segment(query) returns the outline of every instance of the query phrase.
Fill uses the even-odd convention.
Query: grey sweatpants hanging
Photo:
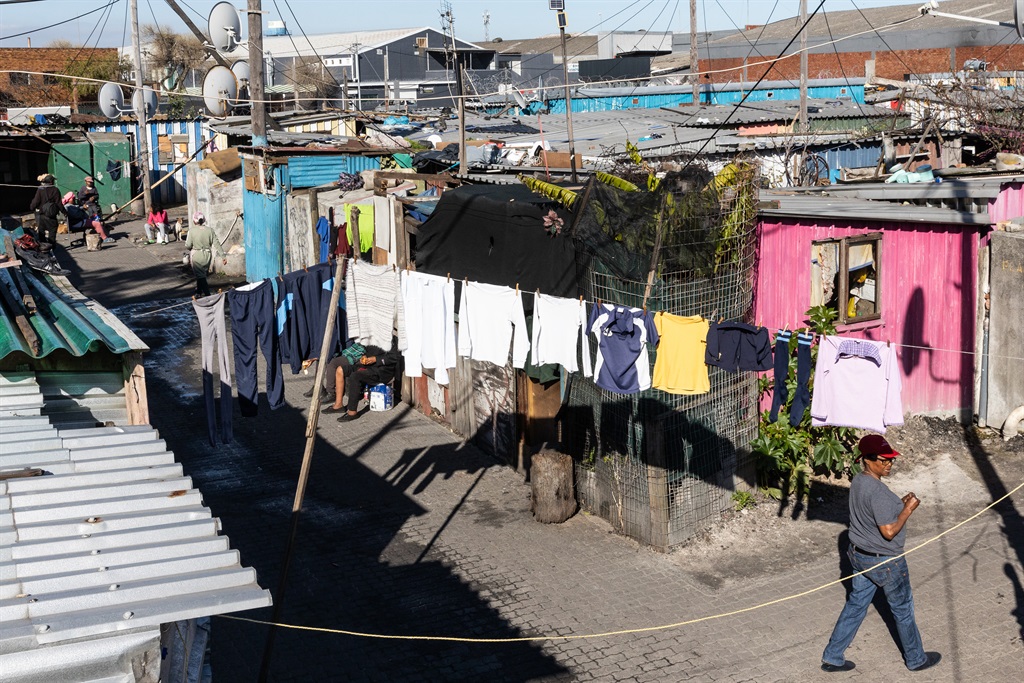
[[[221,441],[226,444],[232,442],[232,398],[233,392],[225,323],[224,294],[218,294],[193,300],[193,304],[200,326],[202,349],[202,380],[210,445],[216,445],[216,411],[213,381],[214,348],[215,344],[218,358],[220,382]]]

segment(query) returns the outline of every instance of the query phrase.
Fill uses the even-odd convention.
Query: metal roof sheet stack
[[[268,606],[272,596],[258,585],[255,570],[243,567],[201,496],[156,431],[147,425],[58,430],[45,416],[0,416],[0,489],[0,670],[6,671],[5,680],[30,680],[7,674],[46,665],[47,651],[66,652],[68,647],[84,648],[79,639],[88,639],[92,650],[76,655],[81,661],[103,659],[101,652],[118,650],[108,639],[123,639],[127,632],[158,634],[160,624]],[[35,476],[16,476],[27,470],[42,470]],[[9,387],[0,386],[0,403]]]

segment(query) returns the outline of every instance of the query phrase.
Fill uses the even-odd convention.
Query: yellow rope
[[[366,638],[394,640],[460,642],[467,643],[516,643],[542,641],[566,641],[592,639],[631,634],[645,633],[666,630],[741,614],[806,596],[868,572],[870,569],[846,576],[805,591],[737,610],[668,624],[587,634],[549,635],[503,638],[381,634],[329,628],[280,623],[229,615],[215,615],[227,619],[288,629],[345,635]],[[970,522],[1010,497],[1024,486],[1024,481],[1006,494],[963,521],[897,556],[890,557],[872,568],[894,561],[920,549]]]

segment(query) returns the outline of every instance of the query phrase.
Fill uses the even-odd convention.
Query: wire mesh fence
[[[757,431],[756,375],[748,372],[732,373],[710,366],[710,392],[698,395],[674,395],[654,388],[627,396],[600,389],[592,380],[576,375],[569,389],[562,442],[576,461],[577,491],[583,508],[609,521],[617,531],[657,548],[669,549],[709,527],[730,502],[733,491],[753,481],[749,444]],[[603,233],[590,241],[597,247],[583,250],[578,264],[581,292],[588,300],[688,316],[742,320],[749,316],[753,295],[755,256],[756,168],[734,166],[731,178],[701,176],[694,182],[668,180],[671,192],[637,201],[626,195],[605,199],[610,192],[603,188],[595,195],[604,206],[583,209],[584,232]],[[617,237],[606,232],[609,224],[635,230],[629,249],[601,250]],[[637,216],[653,207],[664,211],[663,215]],[[608,219],[610,207],[631,212]],[[662,240],[637,225],[663,231]],[[604,212],[604,225],[584,225],[589,220],[599,222]],[[641,262],[648,272],[636,278]],[[657,362],[654,349],[649,362]]]

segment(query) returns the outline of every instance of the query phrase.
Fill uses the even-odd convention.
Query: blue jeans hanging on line
[[[851,547],[849,551],[849,557],[855,572],[870,571],[852,578],[852,590],[834,628],[831,638],[822,655],[822,662],[839,666],[845,663],[845,652],[852,642],[866,614],[877,588],[883,589],[894,617],[904,653],[905,664],[910,670],[922,666],[927,660],[915,618],[912,592],[906,560],[902,557],[882,565],[889,557],[868,555],[857,552]]]

